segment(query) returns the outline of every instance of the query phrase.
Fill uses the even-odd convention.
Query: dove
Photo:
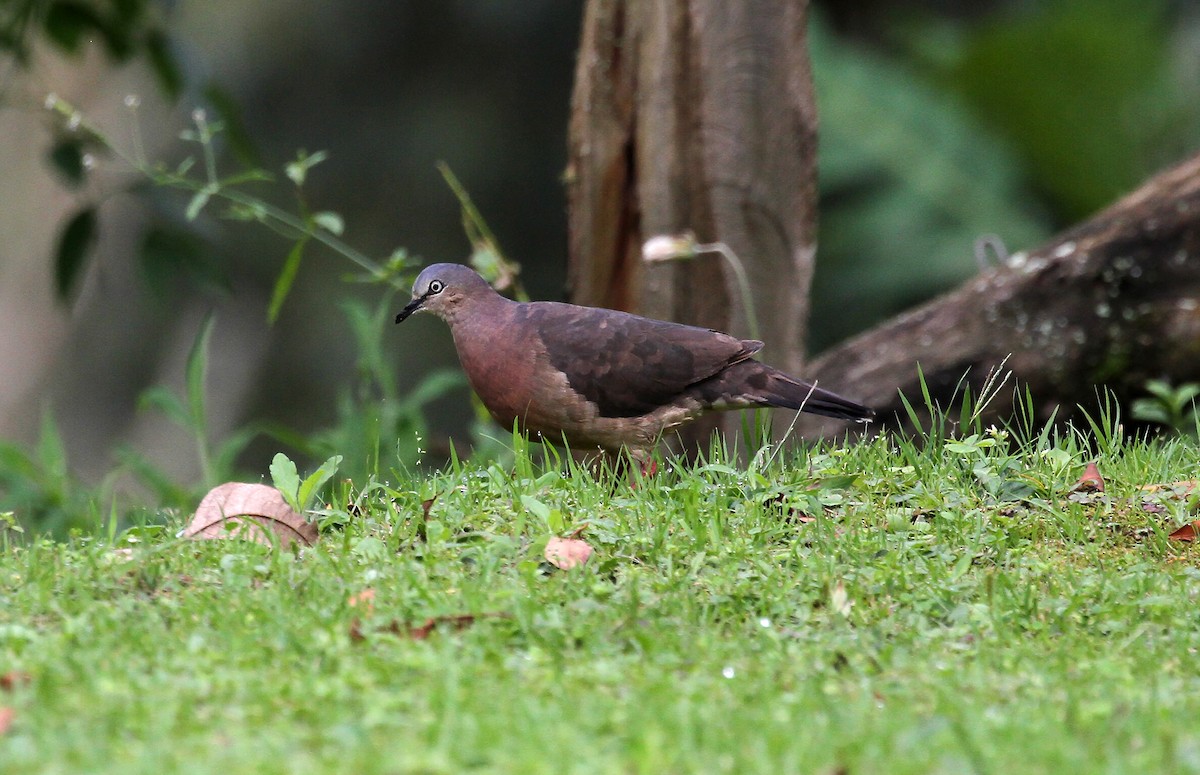
[[[518,427],[526,435],[576,449],[598,448],[614,455],[625,449],[635,460],[644,461],[664,434],[709,412],[747,408],[780,407],[847,420],[869,421],[875,413],[868,407],[780,371],[753,358],[764,343],[705,328],[652,319],[620,311],[555,302],[517,302],[498,294],[476,271],[462,264],[440,263],[425,267],[414,283],[411,300],[395,318],[398,324],[417,312],[434,314],[449,326],[459,359],[470,385],[495,420],[504,428]]]

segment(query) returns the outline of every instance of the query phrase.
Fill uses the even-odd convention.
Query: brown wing
[[[708,329],[655,320],[616,311],[546,302],[525,304],[518,317],[525,317],[541,338],[552,365],[564,374],[573,389],[598,406],[601,417],[637,417],[673,401],[687,388],[754,354],[763,346],[760,341],[744,340]]]

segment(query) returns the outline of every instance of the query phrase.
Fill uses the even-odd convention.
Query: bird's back
[[[753,355],[762,347],[762,342],[741,339],[709,329],[656,320],[617,311],[551,302],[535,302],[521,305],[516,315],[535,331],[552,367],[563,374],[574,391],[596,405],[601,416],[628,417],[644,414],[673,400],[692,386]]]

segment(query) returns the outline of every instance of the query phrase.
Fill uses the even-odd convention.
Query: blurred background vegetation
[[[125,477],[181,505],[202,475],[186,410],[187,358],[209,312],[216,313],[204,360],[207,396],[202,434],[223,466],[259,475],[279,448],[314,457],[336,450],[356,474],[377,454],[383,469],[445,454],[450,437],[469,446],[474,421],[444,325],[418,318],[400,331],[389,325],[397,300],[375,286],[341,282],[357,268],[318,245],[308,245],[295,285],[275,325],[267,324],[267,304],[292,242],[259,225],[228,220],[216,206],[185,219],[190,193],[150,187],[43,108],[50,92],[75,106],[116,145],[174,165],[193,150],[178,139],[197,107],[226,125],[216,144],[225,173],[246,165],[272,170],[277,180],[249,189],[271,204],[340,213],[346,243],[381,261],[399,246],[425,261],[463,260],[470,251],[456,200],[435,167],[445,160],[465,185],[534,298],[562,299],[565,274],[564,167],[568,105],[583,2],[483,0],[311,3],[296,0],[0,0],[0,133],[0,235],[0,511],[61,526],[79,518],[78,494]],[[1200,4],[1174,0],[825,0],[814,4],[811,41],[821,126],[821,228],[810,346],[815,353],[976,273],[975,240],[993,234],[1013,251],[1033,245],[1106,204],[1146,176],[1200,146]],[[301,204],[282,171],[300,148],[329,154],[305,179]],[[167,393],[182,397],[172,417]]]

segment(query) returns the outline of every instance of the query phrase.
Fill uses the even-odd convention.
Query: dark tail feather
[[[864,420],[869,421],[874,418],[875,412],[871,408],[822,389],[813,387],[811,394],[807,399],[801,398],[799,402],[795,402],[788,398],[783,398],[780,402],[773,405],[795,409],[805,412],[845,420]],[[797,383],[802,387],[809,387],[803,383]]]
[[[785,408],[845,420],[871,420],[876,414],[871,408],[814,385],[797,380],[771,367],[754,360],[747,360],[730,367],[713,379],[701,384],[707,397],[732,406],[765,406]]]
[[[875,414],[874,410],[866,406],[819,387],[790,378],[777,371],[768,382],[767,390],[764,396],[771,405],[844,420],[871,420]]]

